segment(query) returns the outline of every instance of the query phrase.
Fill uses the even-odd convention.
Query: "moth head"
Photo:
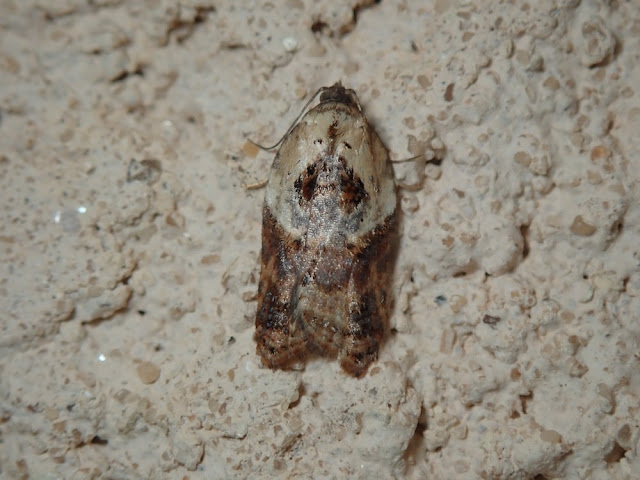
[[[335,102],[342,103],[357,108],[361,110],[358,98],[354,90],[343,87],[340,81],[330,87],[326,87],[321,91],[320,98],[320,104],[324,103]]]

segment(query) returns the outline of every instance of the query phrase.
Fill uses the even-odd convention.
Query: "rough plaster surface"
[[[633,1],[576,0],[523,2],[465,1],[234,1],[4,0],[0,6],[0,477],[10,479],[242,479],[246,478],[633,479],[640,469],[640,99],[640,5]],[[396,159],[424,153],[424,158],[396,165],[403,216],[401,245],[395,272],[395,308],[380,358],[363,380],[346,377],[335,362],[315,358],[300,372],[273,372],[260,367],[252,340],[263,191],[243,188],[264,178],[272,157],[246,141],[276,142],[316,88],[339,81],[356,90],[370,120]]]

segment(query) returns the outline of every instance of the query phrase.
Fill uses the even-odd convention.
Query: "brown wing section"
[[[341,366],[348,374],[360,376],[366,372],[370,364],[377,359],[379,348],[387,326],[392,304],[391,286],[395,255],[397,251],[397,220],[394,213],[386,219],[384,223],[360,239],[356,247],[359,251],[354,262],[349,287],[349,296],[351,300],[349,305],[347,326],[341,350],[338,355]]]
[[[266,205],[263,211],[261,270],[258,294],[258,307],[256,317],[254,338],[257,344],[257,353],[261,356],[263,364],[271,368],[287,368],[304,357],[306,353],[306,335],[303,328],[295,320],[292,314],[292,294],[299,268],[296,264],[300,247],[299,242],[287,236],[278,224]]]

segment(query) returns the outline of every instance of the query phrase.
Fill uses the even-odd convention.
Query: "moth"
[[[387,149],[367,121],[355,92],[339,83],[318,90],[319,101],[284,137],[270,169],[263,208],[261,265],[254,339],[263,364],[274,369],[297,368],[310,353],[337,358],[343,370],[352,376],[361,377],[377,357],[388,320],[391,303],[391,278],[396,247],[398,200],[393,170]]]

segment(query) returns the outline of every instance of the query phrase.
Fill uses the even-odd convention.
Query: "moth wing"
[[[342,348],[338,356],[342,368],[349,374],[359,377],[366,372],[370,364],[376,360],[388,321],[391,308],[391,279],[393,267],[393,257],[398,249],[395,242],[396,216],[391,214],[381,226],[373,230],[362,242],[365,246],[358,255],[358,261],[354,261],[349,284],[349,295],[351,299]]]
[[[263,364],[271,368],[287,368],[305,357],[307,343],[305,334],[292,314],[292,293],[296,279],[293,273],[297,271],[296,265],[297,253],[295,249],[296,243],[287,238],[285,233],[267,207],[265,206],[263,217],[261,268],[258,296],[258,307],[256,317],[254,338],[257,345],[257,352],[261,356]]]

